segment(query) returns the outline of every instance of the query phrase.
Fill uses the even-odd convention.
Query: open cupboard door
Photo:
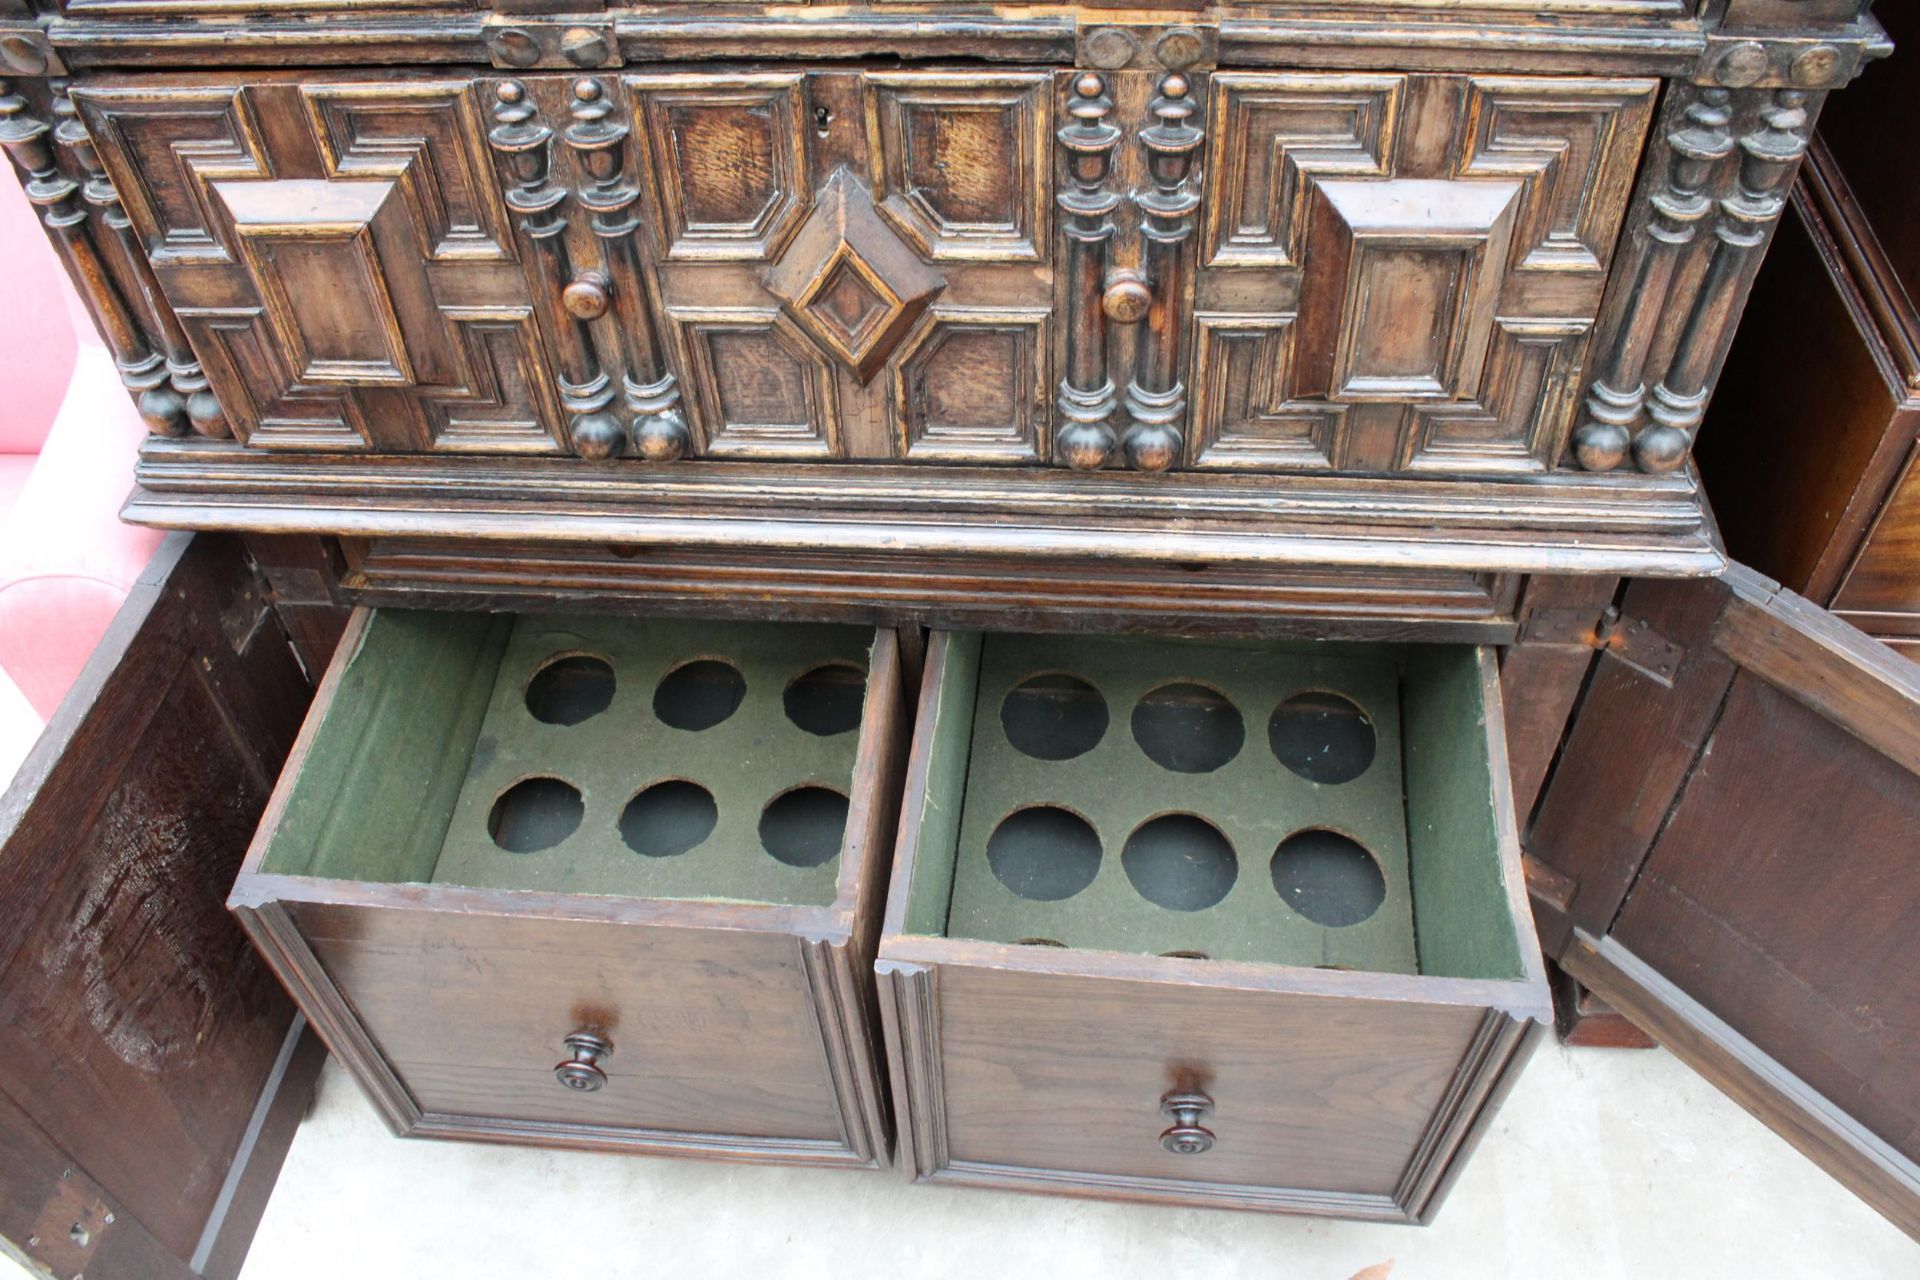
[[[312,693],[280,622],[236,538],[176,534],[163,543],[0,802],[0,1252],[29,1261],[36,1274],[165,1280],[236,1276],[325,1054],[223,903]]]
[[[1920,667],[1754,572],[1735,566],[1717,581],[1633,583],[1625,592],[1614,632],[1643,638],[1601,652],[1528,831],[1528,869],[1542,941],[1562,966],[1910,1234],[1920,1236],[1920,936]],[[1649,635],[1665,642],[1675,662],[1647,663]]]

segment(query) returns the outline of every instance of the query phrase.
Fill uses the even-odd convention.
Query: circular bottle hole
[[[1329,927],[1342,927],[1360,923],[1373,915],[1385,901],[1386,881],[1377,860],[1363,845],[1343,834],[1314,828],[1287,837],[1276,849],[1271,864],[1273,886],[1288,906],[1313,923]]]
[[[783,693],[783,706],[788,719],[804,731],[819,736],[833,736],[859,728],[863,709],[867,675],[857,667],[844,663],[830,663],[810,669],[790,682]]]
[[[1065,944],[1058,940],[1041,937],[1027,937],[1014,940],[1014,945],[1060,948],[1064,948]]]
[[[579,827],[584,811],[583,798],[577,788],[557,778],[535,777],[518,782],[501,794],[493,804],[488,821],[488,833],[498,847],[511,853],[533,853],[559,845]]]
[[[1122,868],[1140,896],[1158,906],[1177,911],[1198,911],[1215,905],[1225,897],[1237,879],[1237,858],[1229,841],[1215,826],[1194,815],[1166,814],[1143,823],[1128,838],[1121,854]]]
[[[1003,700],[999,718],[1009,742],[1023,754],[1042,760],[1056,761],[1072,759],[1093,749],[1102,739],[1111,720],[1105,699],[1094,686],[1076,677],[1056,672],[1030,677],[1010,691]]]
[[[656,688],[652,709],[659,720],[670,727],[692,731],[709,729],[729,718],[740,706],[746,691],[744,676],[731,664],[720,660],[702,659],[685,663],[669,672]]]
[[[1028,900],[1057,901],[1068,898],[1088,887],[1098,873],[1102,852],[1099,836],[1083,818],[1063,808],[1042,805],[1018,810],[1003,819],[988,839],[986,853],[992,874],[1011,892]]]
[[[618,829],[623,842],[636,853],[653,858],[673,857],[689,851],[707,839],[717,823],[717,806],[709,790],[695,783],[677,779],[660,782],[646,788],[630,799],[619,817]]]
[[[1172,683],[1146,693],[1135,706],[1131,718],[1132,735],[1145,754],[1164,769],[1186,773],[1208,773],[1231,761],[1243,747],[1245,732],[1242,716],[1233,703],[1212,688],[1190,683]]]
[[[842,847],[849,806],[848,797],[824,787],[802,786],[786,792],[772,800],[764,809],[759,824],[759,834],[764,850],[781,863],[796,867],[818,866],[834,858]]]
[[[1372,765],[1376,748],[1376,735],[1370,720],[1356,704],[1336,694],[1320,691],[1306,691],[1285,699],[1273,712],[1268,726],[1270,748],[1277,759],[1293,773],[1314,783],[1342,784],[1360,777]]]
[[[601,657],[575,654],[558,657],[544,664],[527,684],[524,697],[529,713],[544,723],[566,726],[576,725],[606,710],[614,695],[616,683],[613,667]]]

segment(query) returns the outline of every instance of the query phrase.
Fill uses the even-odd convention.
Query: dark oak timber
[[[221,903],[311,692],[236,540],[178,535],[163,544],[0,804],[0,1131],[0,1230],[22,1254],[62,1275],[236,1276],[324,1054]]]

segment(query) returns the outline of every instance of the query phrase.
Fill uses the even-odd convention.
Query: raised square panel
[[[1038,261],[1044,256],[1037,229],[1047,225],[1046,168],[1050,77],[1044,74],[890,73],[869,76],[871,135],[877,191],[883,210],[921,251],[934,260]]]
[[[414,382],[385,276],[374,248],[374,222],[380,218],[405,218],[394,206],[394,182],[289,181],[215,184],[233,224],[244,262],[264,302],[268,321],[299,382],[313,386],[410,385]]]
[[[1212,79],[1211,149],[1205,217],[1206,261],[1209,265],[1284,267],[1298,264],[1307,195],[1315,179],[1362,175],[1386,177],[1391,171],[1398,118],[1406,81],[1404,76],[1314,73],[1217,73]]]
[[[1514,176],[1527,182],[1515,234],[1520,256],[1514,270],[1603,273],[1612,253],[1658,90],[1658,81],[1643,79],[1476,77],[1470,83],[1463,177]]]
[[[1402,180],[1315,183],[1294,383],[1295,396],[1318,396],[1346,402],[1468,398],[1478,387],[1504,273],[1519,182]]]
[[[686,349],[695,429],[706,437],[702,452],[714,457],[829,457],[838,452],[832,368],[787,316],[772,308],[674,309]]]
[[[866,187],[843,167],[824,184],[813,211],[780,260],[764,275],[764,287],[786,304],[789,315],[817,340],[824,351],[848,367],[863,384],[873,378],[932,298],[945,288],[945,280],[931,268],[878,216]]]
[[[455,308],[442,310],[458,340],[457,354],[464,367],[462,386],[421,396],[421,405],[428,419],[433,448],[449,452],[510,453],[562,453],[562,442],[551,426],[564,420],[543,367],[544,361],[529,308]]]
[[[1573,385],[1592,325],[1584,319],[1501,319],[1494,335],[1483,388],[1477,400],[1462,403],[1417,405],[1412,409],[1402,469],[1413,471],[1468,473],[1533,473],[1550,469],[1560,453],[1578,389]]]
[[[626,78],[626,86],[639,97],[647,163],[653,174],[667,255],[671,259],[764,260],[773,256],[802,217],[805,205],[802,76],[779,73],[741,76],[676,75]]]
[[[895,366],[894,398],[905,455],[911,459],[975,462],[1031,462],[1048,456],[1044,440],[1048,380],[1043,365],[1045,308],[1007,310],[939,307],[913,338]]]
[[[208,184],[217,179],[266,178],[273,176],[246,98],[237,86],[149,89],[81,88],[72,93],[115,188],[157,267],[178,264],[223,264],[233,261],[208,194]]]
[[[1328,404],[1288,402],[1286,392],[1295,336],[1294,315],[1202,314],[1196,316],[1194,370],[1194,425],[1190,462],[1199,467],[1268,469],[1325,469],[1331,467],[1336,438],[1345,410]]]
[[[317,390],[297,384],[286,367],[286,356],[269,333],[262,313],[256,308],[183,309],[178,313],[220,404],[241,442],[257,446],[328,451],[365,449],[371,438],[352,396],[340,390]]]
[[[469,80],[445,82],[306,85],[301,91],[330,176],[351,179],[398,178],[424,240],[422,252],[433,261],[509,259],[513,241],[484,139],[484,129]]]

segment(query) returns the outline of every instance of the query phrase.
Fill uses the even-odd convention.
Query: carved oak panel
[[[1362,471],[1525,472],[1559,464],[1575,408],[1574,374],[1583,364],[1658,83],[1648,80],[1557,77],[1225,72],[1211,77],[1209,123],[1213,161],[1207,176],[1196,299],[1193,426],[1186,461],[1198,467],[1330,467]]]
[[[618,106],[634,120],[632,167],[641,176],[650,269],[673,362],[686,381],[691,453],[734,458],[915,459],[944,462],[1047,462],[1051,347],[1051,126],[1056,77],[1050,72],[849,70],[752,74],[653,73],[621,76]]]
[[[327,81],[266,75],[219,85],[124,84],[76,89],[74,97],[159,281],[235,434],[255,445],[319,449],[557,451],[564,437],[543,348],[483,129],[477,86],[470,80]]]

